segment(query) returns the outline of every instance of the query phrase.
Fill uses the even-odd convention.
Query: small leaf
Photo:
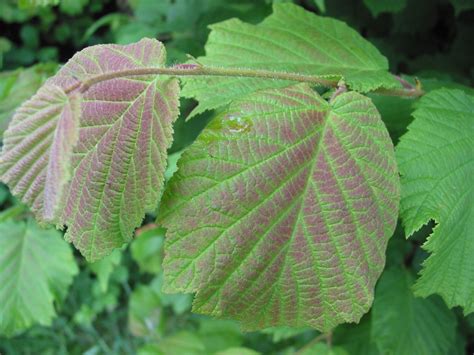
[[[374,305],[372,311],[372,338],[376,343],[381,354],[409,354],[442,355],[450,353],[450,348],[454,346],[456,338],[456,328],[457,324],[455,316],[440,299],[431,297],[427,299],[417,298],[413,295],[412,288],[414,278],[408,271],[392,267],[384,272],[377,285]]]
[[[368,98],[354,92],[338,95],[330,105],[308,86],[304,84],[287,88],[260,92],[232,104],[228,110],[214,120],[183,155],[164,195],[158,220],[167,228],[164,265],[166,292],[197,292],[193,307],[195,312],[240,320],[244,328],[250,330],[280,325],[293,326],[309,326],[326,331],[343,322],[356,322],[371,306],[374,285],[384,266],[386,244],[396,225],[399,196],[399,183],[392,143],[376,109]]]
[[[162,228],[150,226],[146,226],[137,230],[137,236],[131,245],[131,253],[133,258],[140,268],[140,272],[157,273],[161,271],[161,267],[163,255],[164,231]]]
[[[114,252],[102,259],[96,262],[92,263],[88,265],[91,271],[94,272],[97,277],[101,291],[106,294],[108,287],[110,278],[112,274],[117,268],[120,265],[122,257],[122,250],[114,250]]]
[[[50,325],[52,320],[56,315],[54,303],[62,301],[65,297],[74,276],[78,271],[71,249],[62,239],[61,235],[58,231],[41,229],[32,221],[26,222],[16,222],[9,220],[0,224],[0,334],[11,336],[17,334],[35,324]]]
[[[375,47],[347,25],[337,20],[318,16],[292,4],[274,4],[274,13],[258,25],[245,24],[236,18],[209,26],[212,30],[206,45],[206,56],[198,58],[199,62],[206,66],[263,69],[286,72],[291,72],[339,79],[343,78],[352,89],[365,92],[381,87],[398,87],[398,83],[388,72],[388,62]],[[223,106],[252,92],[263,89],[290,86],[290,82],[278,80],[265,80],[253,78],[225,78],[213,77],[196,79],[191,77],[184,80],[185,84],[183,91],[183,96],[196,98],[200,105],[192,111],[191,116],[205,111]]]
[[[407,236],[411,235],[432,219],[439,224],[423,247],[432,254],[425,262],[421,275],[415,286],[416,294],[425,297],[435,293],[440,294],[450,307],[461,305],[466,313],[474,312],[474,264],[472,256],[474,252],[474,210],[473,206],[474,194],[472,177],[474,176],[474,97],[460,90],[450,89],[439,89],[431,92],[423,97],[413,115],[415,119],[397,146],[397,157],[402,178],[402,195],[400,213]]]

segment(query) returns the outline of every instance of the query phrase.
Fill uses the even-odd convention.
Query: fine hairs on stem
[[[323,86],[337,89],[340,79],[313,75],[306,75],[290,72],[282,72],[257,69],[235,68],[208,67],[204,66],[190,64],[192,65],[177,65],[173,67],[163,68],[145,68],[129,69],[118,71],[92,76],[82,82],[78,82],[66,89],[65,92],[69,93],[79,88],[80,92],[85,92],[93,85],[104,81],[122,77],[146,75],[167,75],[179,77],[186,76],[209,76],[232,77],[239,77],[258,78],[272,80],[283,80],[297,82],[303,82],[318,86]],[[415,98],[422,96],[424,93],[420,87],[414,87],[404,81],[401,88],[391,89],[380,88],[373,91],[375,93],[390,96],[410,97]]]

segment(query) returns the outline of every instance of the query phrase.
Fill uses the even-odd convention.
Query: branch
[[[297,82],[305,82],[313,85],[337,88],[340,79],[332,79],[314,75],[307,75],[290,72],[283,72],[258,69],[235,68],[207,67],[195,64],[183,64],[165,68],[155,68],[157,67],[129,69],[101,74],[90,77],[82,82],[79,81],[65,90],[66,94],[79,88],[80,92],[85,92],[93,85],[104,81],[122,77],[132,76],[153,75],[167,75],[179,77],[188,76],[210,76],[233,77],[240,77],[259,78],[271,80],[283,80]],[[374,91],[374,93],[393,96],[414,97],[418,97],[424,94],[422,90],[418,88],[382,89],[381,88]]]

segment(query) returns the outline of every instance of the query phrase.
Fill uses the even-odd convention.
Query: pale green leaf
[[[56,314],[55,305],[63,300],[72,281],[73,277],[78,271],[70,246],[62,238],[61,233],[54,230],[41,230],[33,221],[24,222],[9,220],[0,224],[0,334],[11,336],[23,331],[35,324],[49,325]]]
[[[316,75],[335,78],[343,78],[352,89],[360,91],[370,91],[383,86],[387,88],[400,86],[388,72],[388,62],[373,45],[344,23],[337,20],[318,16],[292,4],[275,4],[273,14],[256,26],[233,19],[209,26],[212,30],[206,45],[206,56],[198,58],[198,62],[208,66],[261,69]],[[284,87],[293,83],[277,80],[265,80],[253,78],[229,78],[209,77],[205,79],[186,78],[183,95],[187,97],[194,97],[199,101],[199,105],[191,115],[226,105],[233,100],[262,89]]]
[[[130,332],[136,336],[150,336],[148,337],[158,336],[162,334],[164,326],[164,316],[162,304],[159,296],[151,286],[139,285],[134,290],[130,297],[129,306],[128,320]]]
[[[233,347],[222,351],[216,352],[215,355],[259,355],[262,354],[254,350],[248,348],[238,347]]]
[[[89,264],[89,267],[96,275],[102,292],[106,293],[108,286],[110,277],[114,271],[121,262],[122,254],[122,250],[115,250],[111,254],[96,262]]]
[[[163,256],[164,232],[163,228],[153,227],[148,227],[148,230],[146,226],[136,231],[136,237],[131,245],[131,253],[133,258],[140,268],[140,272],[157,273],[161,270],[161,265]]]
[[[412,291],[414,279],[408,270],[392,268],[385,271],[377,285],[374,303],[372,311],[372,337],[382,354],[405,355],[415,354],[420,355],[445,355],[454,346],[456,335],[456,329],[457,323],[454,315],[439,298],[431,297],[427,299],[416,298]]]
[[[59,4],[60,0],[18,0],[18,3],[19,7],[29,9],[29,8],[40,7],[50,6]]]
[[[474,174],[474,97],[460,90],[448,89],[442,89],[431,92],[423,97],[413,115],[415,119],[397,147],[397,157],[402,178],[401,217],[408,237],[432,219],[438,224],[423,248],[432,254],[424,263],[420,278],[415,287],[417,295],[426,296],[435,293],[439,293],[450,307],[461,305],[466,313],[474,312],[474,230],[473,226],[474,222],[474,186],[472,178]]]
[[[319,342],[315,344],[310,344],[310,346],[309,347],[305,347],[302,349],[298,351],[298,355],[349,355],[349,354],[344,348],[337,346],[331,346],[329,345],[325,342]]]
[[[179,354],[194,355],[206,355],[210,354],[206,350],[204,345],[198,336],[188,331],[183,331],[163,339],[157,344],[150,344],[145,346],[138,350],[138,355],[175,355]]]
[[[218,320],[203,318],[200,322],[198,334],[205,346],[207,352],[212,353],[225,350],[226,349],[242,345],[243,341],[243,336],[238,324],[236,322],[225,320]]]

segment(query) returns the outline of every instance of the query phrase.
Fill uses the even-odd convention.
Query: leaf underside
[[[49,325],[56,314],[53,302],[62,300],[65,296],[74,276],[78,271],[72,252],[68,244],[63,241],[60,232],[40,229],[32,220],[27,223],[10,221],[0,223],[0,334],[10,336],[18,333],[37,323],[44,325]]]
[[[474,97],[460,90],[448,89],[439,89],[431,92],[423,97],[413,115],[416,119],[408,128],[408,133],[402,137],[397,147],[397,156],[402,178],[402,195],[400,213],[408,237],[432,219],[439,223],[423,247],[431,254],[425,262],[420,277],[415,286],[416,294],[424,297],[436,293],[441,295],[450,307],[459,305],[463,307],[466,314],[474,311],[474,230],[474,210],[473,206],[474,192],[472,177],[474,176]]]
[[[62,195],[62,188],[68,180],[72,150],[77,140],[77,134],[79,122],[80,99],[76,93],[69,96],[58,86],[51,84],[46,84],[29,100],[24,103],[16,112],[3,138],[3,146],[0,164],[0,177],[2,181],[9,185],[14,194],[21,197],[23,202],[29,205],[33,212],[43,221],[51,221],[56,217]]]
[[[54,222],[68,227],[66,239],[73,242],[86,258],[93,261],[107,255],[114,249],[131,240],[134,229],[140,225],[146,211],[155,210],[163,185],[167,151],[172,141],[172,125],[178,114],[179,90],[177,79],[151,75],[117,78],[95,84],[82,94],[79,126],[74,135],[71,129],[67,131],[68,146],[57,142],[56,131],[60,129],[57,118],[51,114],[51,107],[44,103],[43,111],[31,109],[27,114],[21,115],[26,109],[43,104],[37,95],[24,105],[14,117],[11,125],[5,134],[5,141],[13,143],[4,147],[0,162],[0,179],[13,187],[13,192],[32,208],[39,220],[51,222],[48,214],[44,212],[48,184],[55,185],[48,177],[51,173],[50,165],[62,174],[54,205],[60,207],[60,215],[54,214]],[[162,43],[151,39],[144,39],[139,42],[125,46],[113,45],[100,45],[89,47],[73,56],[53,78],[49,79],[43,89],[51,87],[61,88],[69,98],[79,94],[77,89],[69,93],[69,88],[91,76],[127,69],[164,66],[166,53]],[[64,148],[56,150],[58,154],[50,154],[55,145]],[[77,144],[72,140],[68,136],[77,137]],[[19,136],[18,131],[23,131],[23,136]],[[63,170],[69,163],[71,168]],[[58,105],[58,111],[65,106]]]
[[[218,116],[183,155],[163,199],[158,219],[168,230],[165,245],[165,291],[170,292],[196,292],[193,311],[201,313],[240,320],[244,328],[249,330],[278,325],[299,326],[307,325],[326,331],[343,322],[358,321],[371,305],[374,285],[384,266],[386,244],[395,227],[398,212],[399,184],[392,143],[376,109],[368,98],[354,92],[341,94],[330,105],[305,83],[287,88],[264,91],[233,103],[225,114]]]
[[[206,56],[198,58],[198,62],[208,66],[261,69],[285,72],[293,72],[337,79],[343,77],[348,86],[357,91],[370,91],[380,87],[392,88],[399,85],[388,72],[388,63],[385,57],[373,46],[355,31],[340,21],[315,15],[293,4],[275,4],[273,14],[257,25],[244,23],[237,19],[232,19],[210,26],[211,31],[206,47]],[[196,98],[200,103],[190,116],[225,105],[252,92],[263,89],[290,86],[291,82],[276,80],[266,80],[254,78],[232,78],[211,77],[203,79],[184,78],[183,96]]]

